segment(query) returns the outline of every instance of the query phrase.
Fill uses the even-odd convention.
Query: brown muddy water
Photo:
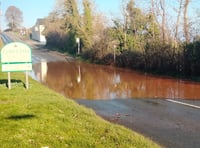
[[[33,67],[33,73],[31,74],[34,78],[50,88],[62,94],[67,97],[74,99],[103,99],[101,100],[110,99],[143,98],[180,99],[200,99],[200,83],[175,79],[167,77],[162,77],[154,76],[130,70],[111,67],[109,66],[103,66],[78,62],[42,62],[39,64],[35,64]]]

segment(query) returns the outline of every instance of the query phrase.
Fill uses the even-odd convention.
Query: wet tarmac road
[[[172,148],[199,148],[200,144],[200,110],[198,109],[173,103],[166,100],[156,99],[119,99],[115,100],[111,100],[107,101],[103,100],[95,101],[96,100],[91,101],[85,100],[75,100],[80,104],[93,109],[96,113],[104,118],[109,121],[125,126],[146,136],[157,142],[165,147]],[[199,104],[199,101],[193,101],[193,104]]]

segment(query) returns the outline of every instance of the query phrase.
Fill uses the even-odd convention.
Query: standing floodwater
[[[162,77],[158,77],[145,74],[130,70],[116,68],[112,67],[89,64],[78,62],[52,62],[44,64],[36,64],[33,66],[35,78],[52,89],[62,94],[67,97],[77,99],[114,99],[137,98],[160,98],[167,99],[165,98],[180,99],[200,99],[200,83],[195,83],[188,81],[183,81],[181,80]]]

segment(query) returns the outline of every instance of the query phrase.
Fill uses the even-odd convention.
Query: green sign
[[[4,46],[1,51],[1,58],[2,68],[2,72],[6,72],[23,71],[31,71],[32,69],[32,56],[30,47],[23,43],[17,42],[13,42]]]

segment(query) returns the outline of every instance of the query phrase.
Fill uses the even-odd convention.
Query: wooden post
[[[116,45],[114,45],[114,63],[115,65],[116,57]]]
[[[26,72],[26,89],[30,88],[29,87],[28,74],[27,70]]]
[[[11,79],[10,72],[8,72],[8,88],[11,89]]]

